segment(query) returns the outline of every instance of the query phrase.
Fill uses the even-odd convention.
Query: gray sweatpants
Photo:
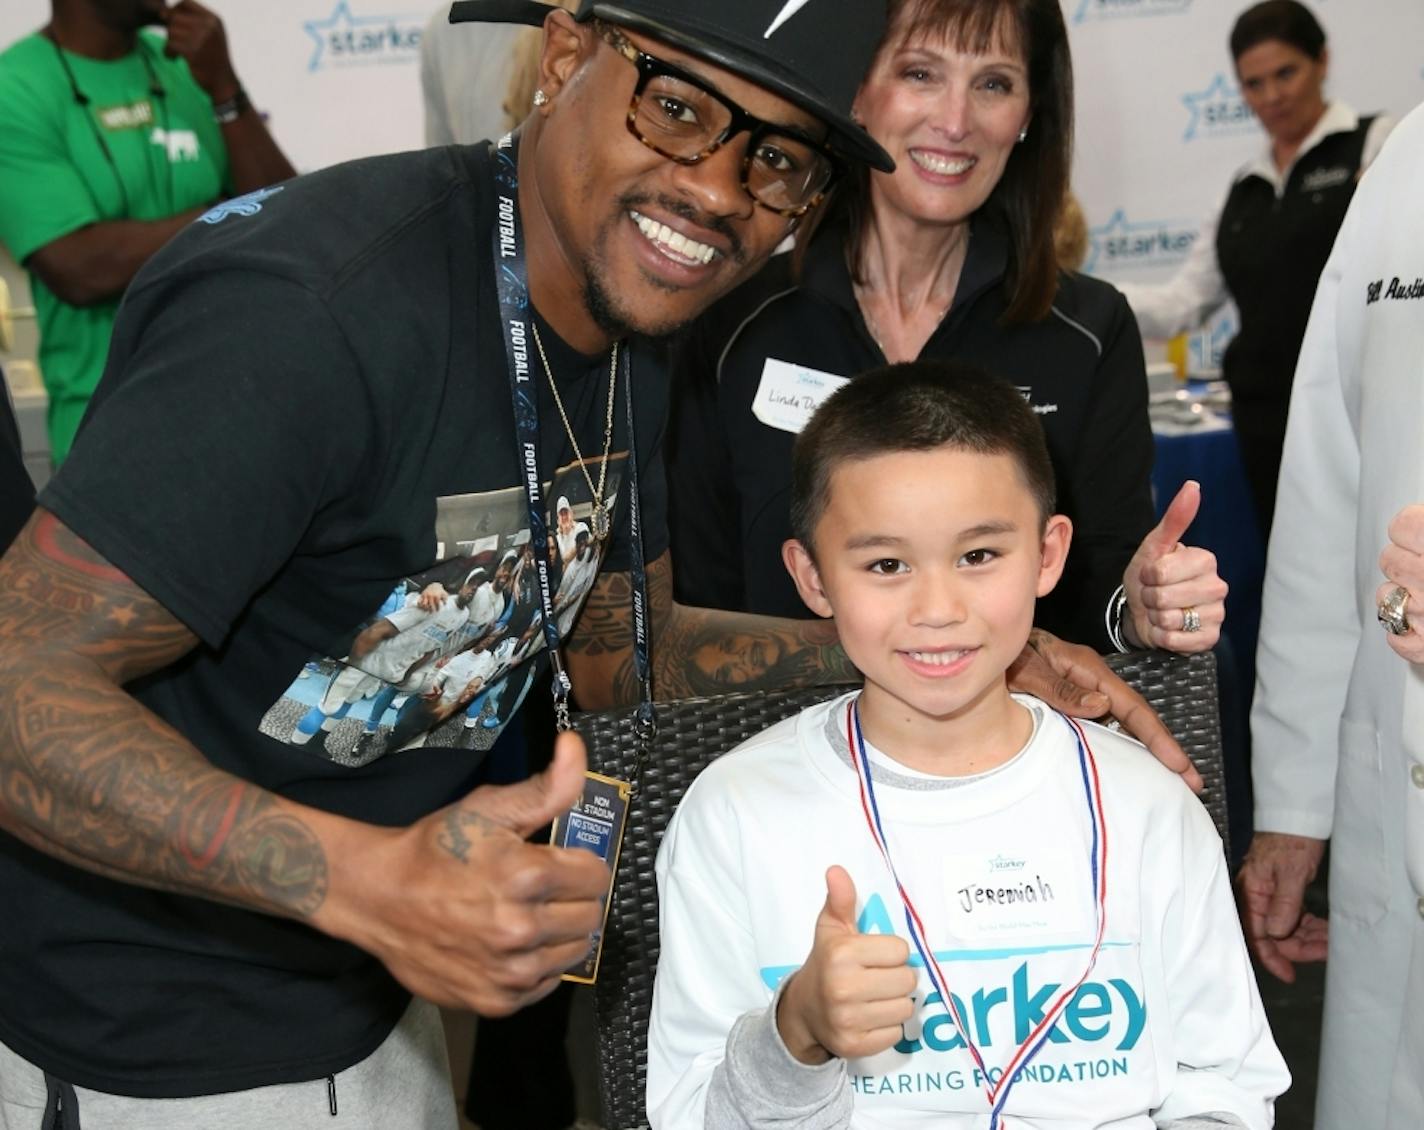
[[[71,1110],[54,1126],[92,1130],[323,1130],[453,1130],[457,1121],[443,1030],[437,1007],[415,999],[391,1034],[370,1056],[333,1077],[337,1112],[332,1115],[328,1079],[263,1087],[245,1091],[183,1099],[136,1099],[74,1087],[79,1119],[73,1120]],[[0,1042],[0,1130],[39,1130],[46,1125],[47,1087],[43,1072]]]

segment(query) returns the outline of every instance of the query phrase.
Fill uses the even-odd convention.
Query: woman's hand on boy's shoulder
[[[834,865],[826,873],[827,898],[816,920],[812,951],[801,968],[791,975],[778,1001],[776,1024],[786,1049],[797,1061],[814,1067],[832,1058],[855,1059],[874,1055],[894,1045],[903,1036],[902,1024],[912,1016],[917,977],[908,965],[909,944],[895,935],[863,934],[858,929],[856,890],[848,872]]]
[[[1111,714],[1130,735],[1142,742],[1160,763],[1182,776],[1195,793],[1204,786],[1199,772],[1145,699],[1109,669],[1102,657],[1089,647],[1068,643],[1039,628],[1033,630],[1021,655],[1008,670],[1009,689],[1034,695],[1065,714],[1092,719]]]

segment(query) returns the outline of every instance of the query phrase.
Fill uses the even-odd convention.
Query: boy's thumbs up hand
[[[912,1015],[917,977],[907,964],[909,945],[898,936],[861,934],[857,928],[855,887],[846,870],[834,865],[826,873],[827,898],[816,920],[813,947],[805,964],[789,978],[779,998],[776,1022],[783,1041],[795,1059],[814,1066],[833,1057],[860,1058],[878,1053],[894,1045],[902,1037],[902,1023]]]
[[[823,930],[835,933],[857,934],[856,893],[853,881],[845,870],[834,864],[826,873],[827,898],[817,920],[816,931],[818,939]]]
[[[1209,550],[1181,545],[1181,539],[1198,513],[1202,498],[1199,483],[1187,481],[1170,504],[1156,527],[1146,536],[1127,567],[1123,582],[1128,604],[1124,627],[1128,642],[1139,647],[1160,648],[1185,653],[1206,651],[1216,644],[1225,618],[1226,583],[1218,576],[1216,558]]]

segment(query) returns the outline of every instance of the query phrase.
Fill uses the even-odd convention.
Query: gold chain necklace
[[[595,488],[563,404],[541,340],[537,324],[531,321],[534,340],[560,417],[591,494],[593,509],[590,519],[590,535],[596,543],[602,542],[610,532],[611,520],[604,502],[604,493],[613,432],[613,423],[616,398],[616,380],[618,344],[615,340],[610,353],[609,391],[606,415],[603,453],[598,484]]]

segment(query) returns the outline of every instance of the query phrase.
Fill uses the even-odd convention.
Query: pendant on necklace
[[[600,543],[608,537],[611,527],[607,504],[597,501],[590,515],[590,532],[593,540]]]

